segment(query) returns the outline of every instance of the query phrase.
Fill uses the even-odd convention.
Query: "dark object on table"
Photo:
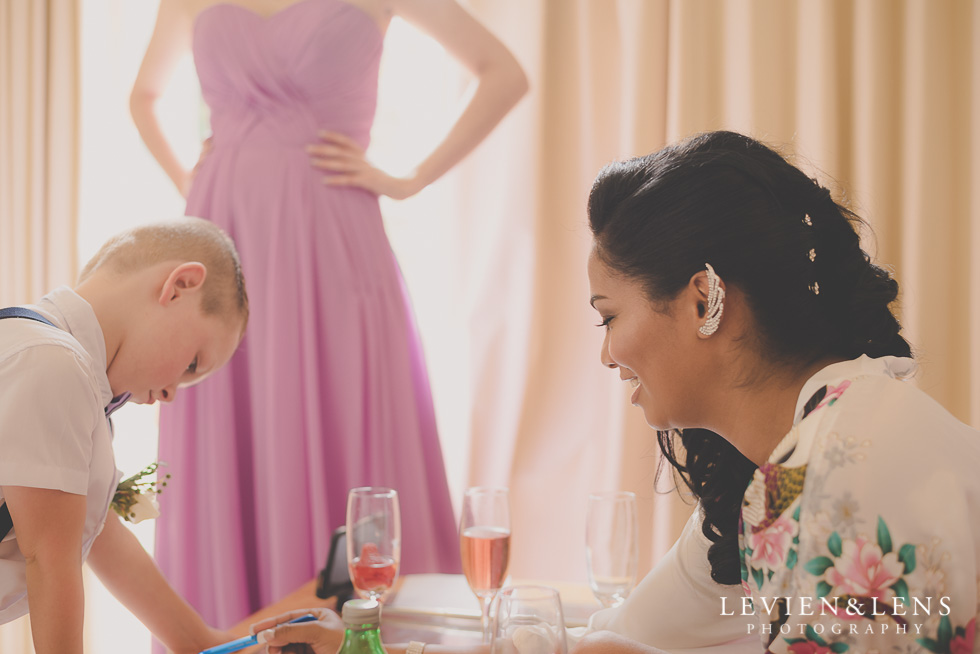
[[[353,597],[354,593],[353,585],[350,579],[347,563],[346,540],[346,526],[340,526],[333,532],[325,566],[318,575],[316,586],[316,597],[323,599],[337,597],[336,611],[340,612],[344,603]]]

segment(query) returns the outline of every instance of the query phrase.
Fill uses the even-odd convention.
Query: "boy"
[[[191,217],[135,228],[108,241],[83,270],[76,289],[58,288],[29,308],[55,326],[33,319],[0,319],[0,499],[4,500],[14,527],[0,543],[0,624],[30,612],[36,654],[82,652],[83,597],[81,567],[85,559],[107,588],[174,652],[196,652],[227,640],[230,635],[208,627],[193,609],[175,594],[131,532],[108,510],[120,476],[114,465],[108,411],[128,398],[140,404],[174,400],[178,387],[197,383],[229,360],[241,339],[248,319],[248,303],[237,253],[231,239],[211,223]]]

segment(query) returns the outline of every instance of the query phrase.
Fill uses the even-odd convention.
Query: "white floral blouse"
[[[757,632],[768,651],[801,654],[885,652],[923,652],[963,654],[980,651],[980,642],[975,639],[980,565],[980,433],[963,424],[912,384],[900,380],[915,370],[911,359],[865,357],[828,366],[808,381],[801,394],[794,427],[755,474],[743,499],[739,540],[742,558],[743,604],[728,610],[753,612],[760,617]]]

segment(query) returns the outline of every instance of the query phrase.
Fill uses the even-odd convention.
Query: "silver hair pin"
[[[699,328],[699,332],[705,336],[712,336],[718,329],[723,312],[724,307],[723,303],[725,295],[725,291],[720,285],[720,279],[710,264],[705,263],[709,286],[708,290],[707,305],[705,316],[705,323]]]

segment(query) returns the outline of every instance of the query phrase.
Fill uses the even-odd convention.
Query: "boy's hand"
[[[251,631],[256,634],[266,631],[265,640],[269,654],[279,654],[285,652],[298,652],[304,654],[335,654],[343,641],[344,625],[337,613],[328,609],[314,608],[291,611],[262,621],[253,625]],[[288,624],[284,623],[307,614],[314,614],[318,619],[314,622]]]

